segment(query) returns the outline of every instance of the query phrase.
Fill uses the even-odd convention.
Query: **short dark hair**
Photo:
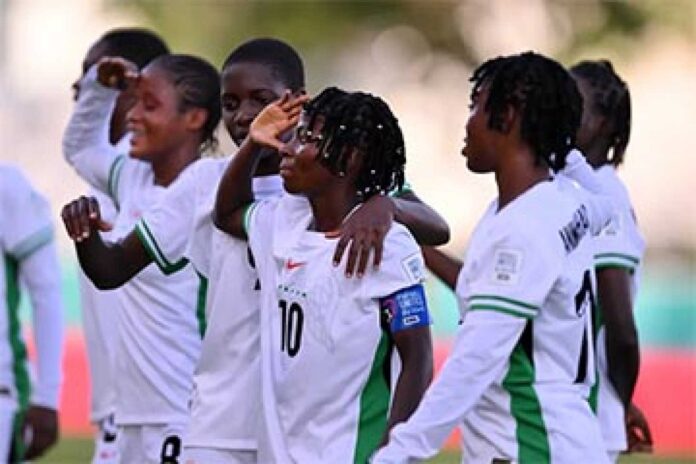
[[[627,84],[617,75],[611,62],[607,60],[598,60],[596,61],[582,61],[571,67],[570,72],[589,84],[593,93],[591,101],[584,102],[586,109],[597,112],[608,119],[613,125],[613,132],[610,136],[610,146],[612,150],[612,156],[606,161],[616,166],[623,162],[625,151],[630,139],[631,123],[631,101],[630,94]]]
[[[232,51],[223,64],[222,70],[232,64],[245,62],[262,64],[269,67],[277,78],[281,80],[292,92],[305,88],[305,79],[303,62],[298,53],[294,48],[285,42],[274,38],[256,38],[243,43]]]
[[[117,28],[109,31],[102,35],[98,42],[104,45],[107,51],[107,55],[122,57],[136,64],[140,70],[157,57],[169,53],[169,49],[163,40],[158,35],[151,31],[143,28]]]
[[[480,91],[483,85],[487,85],[489,90],[486,110],[490,112],[489,127],[500,131],[505,110],[511,105],[517,110],[520,117],[521,138],[534,150],[538,161],[542,161],[555,171],[561,170],[565,165],[566,155],[574,145],[582,114],[582,99],[575,82],[568,72],[558,62],[533,52],[526,52],[521,54],[495,58],[487,61],[475,70],[470,80],[474,83],[472,98]]]
[[[351,149],[356,149],[361,153],[362,159],[361,169],[356,180],[356,188],[359,196],[364,200],[378,193],[386,193],[402,188],[404,181],[405,152],[403,136],[397,120],[386,103],[378,97],[362,92],[348,92],[330,86],[309,102],[305,108],[305,113],[308,118],[308,129],[312,130],[318,118],[322,118],[322,139],[319,146],[319,161],[337,176],[346,172],[348,159]]]
[[[193,107],[206,109],[209,115],[203,128],[202,141],[204,148],[212,148],[216,143],[215,132],[221,116],[220,97],[220,81],[218,71],[208,62],[198,57],[180,54],[169,54],[160,56],[152,61],[148,67],[163,70],[176,88],[180,98],[180,106],[182,110]]]

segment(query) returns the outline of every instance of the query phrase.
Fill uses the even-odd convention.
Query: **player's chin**
[[[283,171],[281,169],[281,175],[283,182],[283,186],[285,191],[291,194],[298,194],[303,192],[299,185],[295,182],[294,182],[291,176],[284,175]]]

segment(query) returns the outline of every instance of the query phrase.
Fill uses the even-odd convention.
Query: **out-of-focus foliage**
[[[103,0],[106,8],[124,9],[143,16],[143,22],[159,30],[175,49],[203,53],[219,65],[229,51],[241,41],[254,36],[276,36],[290,41],[304,52],[309,61],[331,59],[330,50],[351,43],[350,39],[395,25],[407,25],[419,30],[432,49],[449,54],[469,65],[473,65],[488,57],[479,55],[467,29],[491,15],[491,4],[497,4],[496,13],[515,15],[522,8],[545,9],[551,27],[562,37],[553,52],[560,58],[571,59],[590,49],[603,48],[616,49],[618,53],[640,53],[632,44],[654,31],[679,35],[692,39],[696,38],[696,3],[689,0],[652,0],[630,1],[584,0],[576,1],[542,0],[406,1],[334,1],[174,0]],[[526,32],[523,28],[517,32],[523,44]],[[514,17],[507,24],[515,24]]]

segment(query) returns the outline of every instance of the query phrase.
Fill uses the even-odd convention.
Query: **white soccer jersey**
[[[115,361],[116,391],[116,423],[126,425],[176,423],[186,423],[194,368],[199,356],[201,343],[201,325],[197,315],[202,313],[205,292],[203,281],[186,261],[167,263],[167,275],[163,275],[155,264],[150,265],[119,289],[118,338]],[[94,187],[108,194],[119,211],[111,235],[117,241],[131,232],[143,213],[165,193],[167,188],[155,184],[154,175],[150,164],[124,156],[112,147],[103,134],[105,123],[110,118],[118,92],[101,86],[95,81],[96,71],[94,67],[83,77],[80,96],[67,127],[63,142],[64,155],[77,172]],[[149,249],[155,258],[158,250]]]
[[[612,221],[595,240],[595,265],[597,269],[608,267],[618,267],[628,269],[632,276],[631,294],[634,301],[639,281],[639,271],[645,247],[645,242],[639,230],[627,190],[617,175],[615,168],[611,166],[603,166],[595,171],[605,193],[611,197],[617,210]],[[608,451],[616,452],[625,450],[627,446],[626,438],[623,406],[609,379],[606,352],[605,331],[600,317],[598,321],[596,347],[597,345],[598,382],[593,390],[592,401],[596,406],[602,432]]]
[[[589,387],[593,381],[593,359],[589,313],[594,299],[590,229],[596,233],[609,216],[609,209],[567,180],[560,179],[539,183],[498,211],[497,201],[490,206],[472,236],[458,280],[456,290],[464,316],[453,349],[440,374],[409,421],[396,427],[392,432],[388,446],[379,452],[374,463],[406,463],[410,459],[424,459],[435,454],[455,424],[463,419],[463,463],[489,463],[497,458],[523,463],[604,463],[607,458],[602,448],[599,427],[586,399]]]
[[[246,242],[234,238],[220,231],[214,226],[211,215],[219,181],[229,160],[205,159],[180,177],[161,200],[144,214],[137,226],[138,232],[146,245],[157,251],[157,262],[162,269],[166,269],[168,263],[189,259],[199,272],[207,278],[207,300],[206,305],[207,327],[200,358],[195,371],[190,420],[184,442],[186,447],[244,450],[256,449],[256,420],[260,413],[259,330],[259,296],[257,280]],[[267,198],[282,194],[282,182],[279,176],[254,178],[253,187],[256,198]]]
[[[82,270],[78,268],[78,281],[80,294],[82,323],[89,366],[91,387],[90,420],[96,423],[114,413],[115,403],[114,374],[114,358],[118,333],[113,329],[117,326],[118,308],[117,289],[106,291],[98,290],[87,277]],[[108,196],[95,188],[90,188],[88,195],[97,199],[102,219],[109,223],[114,223],[117,216],[117,211],[114,204]],[[116,151],[122,154],[128,154],[129,136],[124,136],[115,147]],[[110,232],[102,233],[103,240],[110,240]]]
[[[0,387],[5,395],[9,394],[16,405],[25,408],[29,402],[56,409],[61,378],[60,366],[63,326],[62,304],[60,300],[60,274],[55,250],[52,246],[53,228],[49,204],[43,197],[34,190],[18,169],[5,165],[0,165],[0,246],[4,262],[0,269],[0,291],[2,295],[0,314],[0,332],[6,335],[0,339]],[[35,338],[37,343],[38,359],[38,379],[34,386],[28,368],[26,348],[22,336],[19,317],[20,279],[26,286],[32,303]]]
[[[385,430],[390,399],[391,339],[380,323],[380,298],[419,284],[423,278],[423,260],[418,246],[408,231],[399,224],[393,225],[385,239],[383,260],[379,271],[370,270],[362,279],[346,279],[343,265],[336,267],[331,264],[337,240],[320,233],[307,231],[311,218],[311,211],[305,198],[286,195],[280,199],[255,203],[247,214],[246,227],[259,274],[262,293],[262,365],[264,424],[259,446],[259,462],[318,463],[364,462],[377,446]],[[412,295],[414,305],[425,305],[425,297]]]

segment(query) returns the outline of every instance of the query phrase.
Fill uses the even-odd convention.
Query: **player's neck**
[[[125,135],[127,131],[126,126],[125,118],[114,113],[111,120],[110,124],[109,133],[109,141],[112,145],[116,145]]]
[[[358,203],[357,196],[352,192],[348,192],[344,189],[333,189],[321,195],[310,197],[309,200],[313,214],[313,221],[310,227],[312,230],[320,232],[332,232],[338,230],[346,217],[355,207]]]
[[[608,143],[599,140],[594,143],[588,146],[583,148],[582,151],[588,163],[595,169],[607,164],[607,157],[609,150]]]
[[[196,142],[194,143],[182,144],[179,148],[152,162],[152,167],[154,175],[155,184],[166,187],[170,185],[187,166],[200,157],[199,147]]]
[[[499,211],[518,197],[538,183],[549,179],[550,175],[549,168],[543,164],[536,165],[536,159],[532,151],[527,148],[523,148],[504,157],[503,161],[495,174],[499,193],[498,206]]]
[[[270,153],[266,156],[261,157],[258,163],[254,176],[257,177],[276,175],[279,173],[279,169],[280,157],[277,151],[273,149],[265,149],[268,150],[272,150],[273,153]]]

